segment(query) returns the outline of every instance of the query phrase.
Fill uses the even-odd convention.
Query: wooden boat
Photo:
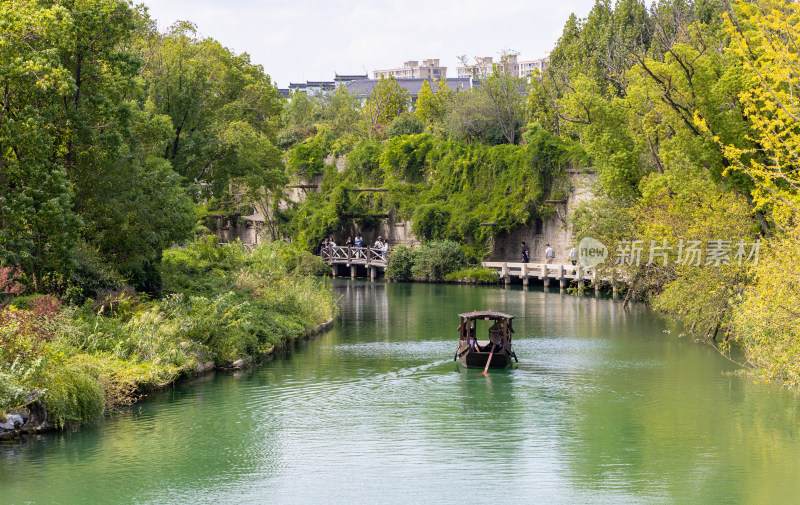
[[[489,368],[506,368],[511,362],[511,358],[518,360],[512,348],[512,335],[514,331],[512,325],[514,315],[491,311],[475,311],[466,313],[459,314],[460,321],[459,330],[459,343],[454,358],[460,360],[461,364],[469,368],[486,368],[487,362],[489,363]],[[479,340],[477,333],[477,324],[479,320],[494,322],[489,328],[486,340]]]

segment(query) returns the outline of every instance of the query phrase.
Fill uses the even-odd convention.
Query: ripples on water
[[[126,414],[72,433],[54,435],[0,447],[0,493],[3,503],[123,503],[146,504],[277,503],[281,504],[428,503],[788,503],[798,493],[792,476],[799,468],[794,395],[721,372],[733,367],[711,349],[666,335],[660,321],[641,307],[625,311],[611,301],[503,289],[351,282],[336,284],[342,296],[342,318],[330,332],[261,367],[241,374],[208,376],[136,405]],[[464,370],[451,360],[456,343],[457,312],[487,307],[517,314],[515,348],[522,361],[507,370],[493,370],[484,378],[478,370]]]

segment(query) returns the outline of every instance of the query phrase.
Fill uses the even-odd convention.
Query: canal
[[[623,310],[620,302],[509,288],[387,283],[343,280],[333,284],[340,296],[341,316],[331,331],[258,368],[238,374],[213,374],[153,396],[102,422],[76,430],[0,445],[0,501],[4,504],[368,504],[450,503],[469,504],[716,504],[797,503],[800,498],[800,427],[797,395],[777,385],[757,383],[738,372],[739,367],[710,348],[668,330],[663,321],[643,306]],[[459,313],[475,309],[491,309],[515,314],[515,350],[521,361],[509,370],[491,370],[486,378],[453,362]]]

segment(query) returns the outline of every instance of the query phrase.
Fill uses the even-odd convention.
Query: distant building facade
[[[440,59],[425,59],[420,66],[419,60],[411,60],[404,62],[403,67],[397,68],[378,70],[373,70],[373,79],[393,77],[396,79],[446,79],[447,67],[440,66]]]
[[[288,88],[278,90],[283,97],[290,99],[293,92],[303,92],[309,94],[327,93],[334,90],[338,87],[343,86],[364,100],[369,96],[380,78],[394,78],[400,86],[408,90],[414,102],[423,82],[430,81],[431,86],[435,91],[436,85],[433,81],[444,79],[452,90],[469,89],[479,86],[481,81],[492,75],[494,65],[504,65],[507,73],[524,79],[536,72],[543,72],[549,64],[549,51],[544,58],[533,60],[519,61],[517,55],[512,54],[501,57],[496,63],[493,57],[477,57],[474,65],[457,67],[457,78],[447,78],[447,67],[441,66],[439,58],[422,60],[422,65],[416,60],[405,61],[403,67],[378,70],[373,70],[371,80],[367,74],[342,75],[336,74],[333,81],[308,81],[304,83],[291,83]]]
[[[315,94],[329,92],[340,86],[346,85],[349,81],[369,79],[367,74],[342,75],[336,74],[333,81],[308,81],[305,83],[290,83],[289,88],[284,88],[278,89],[280,95],[287,99],[291,98],[292,93],[297,92],[301,92],[309,94]]]
[[[498,65],[505,66],[505,71],[511,75],[522,78],[525,78],[537,71],[542,72],[549,64],[549,51],[545,57],[537,60],[518,61],[518,56],[513,54],[507,55],[501,58],[499,62],[494,62],[492,57],[477,57],[474,65],[457,67],[457,76],[460,78],[472,77],[476,79],[483,80],[490,76],[493,71],[494,65]]]

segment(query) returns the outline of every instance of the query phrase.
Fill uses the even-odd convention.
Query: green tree
[[[358,97],[349,92],[345,86],[340,86],[332,93],[326,93],[321,96],[316,98],[316,102],[320,119],[327,124],[331,135],[337,138],[348,135],[359,134],[363,133],[359,130],[360,106]]]
[[[425,124],[416,116],[409,113],[405,113],[396,117],[392,122],[387,134],[389,138],[405,135],[414,135],[423,133],[425,129]]]
[[[518,141],[518,130],[524,123],[524,109],[521,91],[524,87],[524,81],[517,77],[502,65],[495,65],[493,73],[481,83],[480,90],[487,98],[486,104],[489,106],[487,112],[501,132],[507,143],[514,144]]]
[[[453,95],[452,91],[443,78],[436,81],[436,91],[434,92],[428,80],[424,81],[418,95],[414,110],[414,114],[427,125],[439,125],[443,122]]]
[[[362,113],[369,127],[370,134],[374,135],[378,134],[382,135],[382,128],[389,124],[399,115],[409,110],[410,104],[410,95],[407,90],[401,87],[393,77],[387,79],[382,77],[375,86],[371,94],[362,108]]]
[[[246,127],[253,131],[245,138],[258,139],[264,138],[275,144],[283,105],[275,87],[261,66],[252,64],[247,53],[236,55],[213,39],[197,39],[195,26],[179,21],[164,34],[152,34],[149,61],[142,75],[148,99],[152,101],[158,112],[169,116],[173,124],[172,140],[165,149],[164,157],[172,163],[175,170],[190,182],[206,197],[228,198],[230,183],[235,179],[246,175],[247,163],[240,152],[241,144],[226,142],[226,136],[232,127],[238,131]]]

